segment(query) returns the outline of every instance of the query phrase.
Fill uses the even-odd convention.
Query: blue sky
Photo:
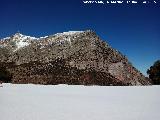
[[[74,31],[85,30],[90,29],[95,31],[101,38],[107,42],[114,48],[126,55],[133,65],[144,74],[146,75],[146,71],[156,60],[160,59],[160,6],[154,4],[146,5],[139,4],[133,5],[111,5],[89,4],[83,4],[82,0],[0,0],[0,38],[6,37],[11,35],[18,31],[24,34],[37,37],[42,36],[50,35],[59,32],[69,31],[73,30]]]

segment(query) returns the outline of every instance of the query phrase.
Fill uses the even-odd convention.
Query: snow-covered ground
[[[10,84],[3,84],[3,87],[0,87],[0,120],[160,120],[160,86],[146,86],[140,87],[136,86],[132,87],[124,87],[90,86],[78,86],[58,85],[54,86],[50,85],[49,86],[41,85],[36,85],[28,84],[24,85],[18,84],[20,85]]]

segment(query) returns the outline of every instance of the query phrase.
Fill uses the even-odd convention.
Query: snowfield
[[[3,84],[3,87],[0,87],[0,120],[160,120],[160,86],[144,86],[142,87],[138,86],[130,87],[94,86],[82,86],[74,85],[76,86],[66,85],[46,85],[48,86],[43,85],[23,84]]]

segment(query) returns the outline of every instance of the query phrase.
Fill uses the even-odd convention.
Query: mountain
[[[17,33],[9,37],[0,40],[0,65],[5,67],[10,72],[12,76],[11,81],[14,83],[24,83],[47,84],[73,84],[96,85],[150,85],[150,80],[147,78],[134,67],[132,65],[125,56],[102,40],[96,35],[96,33],[90,30],[85,31],[71,31],[67,32],[59,33],[53,35],[37,38],[28,36]]]

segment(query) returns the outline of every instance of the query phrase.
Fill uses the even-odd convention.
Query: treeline
[[[147,74],[148,74],[150,79],[152,80],[152,84],[156,85],[160,85],[160,60],[158,60],[147,70]]]
[[[70,66],[66,64],[66,60],[62,59],[56,59],[58,60],[48,62],[46,63],[37,62],[37,61],[32,62],[19,65],[15,65],[14,63],[6,64],[3,63],[1,66],[1,70],[0,74],[1,76],[1,80],[4,82],[10,82],[18,84],[26,84],[30,83],[37,84],[42,84],[51,85],[49,84],[55,85],[60,84],[79,85],[99,85],[104,86],[115,85],[117,86],[128,85],[118,80],[114,77],[108,73],[108,74],[103,72],[99,72],[93,69],[79,69],[75,67],[70,67]]]
[[[0,81],[6,83],[11,82],[12,76],[11,74],[7,69],[8,64],[4,63],[0,63]]]

